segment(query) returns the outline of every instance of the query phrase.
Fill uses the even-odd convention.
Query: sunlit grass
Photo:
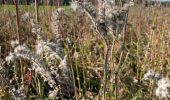
[[[19,9],[22,11],[30,12],[34,12],[35,8],[34,5],[18,5]],[[0,11],[6,11],[11,12],[15,12],[15,5],[0,5]],[[39,5],[38,8],[40,11],[44,11],[53,10],[60,7],[56,6],[53,6]],[[70,9],[69,6],[59,6],[65,9],[66,11]]]
[[[151,87],[155,84],[144,84],[142,80],[142,76],[148,69],[152,69],[157,71],[163,74],[163,75],[170,76],[169,68],[170,64],[170,56],[169,58],[170,50],[169,44],[170,36],[170,8],[166,7],[146,7],[136,6],[131,8],[129,14],[128,18],[126,34],[125,39],[123,46],[120,44],[123,42],[117,42],[112,50],[113,54],[109,54],[110,58],[109,61],[109,77],[115,79],[113,71],[117,66],[120,61],[121,67],[121,71],[120,75],[118,79],[118,96],[119,100],[139,100],[156,99],[156,98],[153,92],[154,88]],[[101,93],[100,88],[102,87],[103,65],[103,61],[105,50],[103,41],[98,34],[94,32],[89,24],[89,20],[84,16],[81,18],[75,13],[71,11],[69,6],[64,6],[65,11],[66,15],[62,18],[63,24],[61,32],[62,32],[64,38],[66,37],[68,38],[64,40],[66,48],[64,49],[68,56],[69,67],[71,67],[75,83],[74,83],[76,91],[75,90],[76,97],[81,96],[87,98],[91,96],[94,99],[100,99]],[[11,50],[10,44],[10,40],[16,39],[16,23],[15,16],[11,16],[15,11],[15,5],[0,5],[0,43],[1,49],[0,56],[4,59],[8,55]],[[37,8],[39,9],[40,19],[39,21],[43,31],[47,34],[50,42],[53,36],[51,32],[50,26],[51,18],[51,11],[55,10],[58,6],[43,6],[41,5]],[[31,33],[31,29],[30,22],[21,22],[20,27],[21,43],[27,43],[30,47],[34,49],[35,41],[36,40],[35,35]],[[107,96],[108,100],[115,99],[114,92],[115,85],[114,81],[108,80],[108,91]],[[22,13],[29,12],[33,15],[35,15],[34,5],[19,5],[19,9]],[[71,39],[71,47],[67,47],[67,39]],[[41,97],[47,98],[46,94],[42,91]],[[28,66],[25,61],[22,65]],[[0,85],[0,90],[4,91],[2,87]],[[0,95],[4,95],[5,92],[1,92]],[[35,82],[31,84],[34,84],[34,88],[36,88]],[[134,78],[138,81],[135,83]],[[120,59],[122,53],[122,60]],[[18,73],[19,75],[24,73]],[[43,89],[43,85],[41,88]]]

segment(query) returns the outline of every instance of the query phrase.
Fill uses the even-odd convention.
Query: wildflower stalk
[[[76,57],[76,71],[78,83],[78,87],[80,91],[81,90],[80,79],[79,74],[78,63],[78,59]]]
[[[118,90],[118,85],[119,73],[121,69],[124,65],[127,60],[127,58],[129,54],[129,52],[127,52],[127,53],[124,60],[122,64],[121,65],[122,60],[123,52],[121,52],[119,62],[117,66],[117,68],[115,72],[115,89],[114,93],[115,97],[115,100],[118,100],[118,95],[119,97]]]
[[[125,18],[125,23],[123,31],[123,43],[125,43],[125,35],[127,27],[127,24],[129,12],[129,8],[128,8]]]
[[[123,53],[122,51],[120,57],[119,62],[117,68],[117,70],[115,72],[115,100],[118,100],[118,74],[120,69],[120,65]]]
[[[38,16],[39,18],[38,13],[38,5],[37,0],[35,0],[35,6],[36,18],[37,23],[38,21]]]
[[[105,63],[103,67],[104,71],[104,76],[103,77],[104,81],[103,92],[103,100],[107,99],[106,98],[106,94],[107,86],[107,77],[108,77],[107,73],[108,61],[110,49],[110,46],[109,45],[106,47],[107,49],[105,57]]]
[[[72,62],[70,66],[71,68],[70,67],[71,76],[73,81],[73,85],[74,91],[75,100],[78,100],[78,98],[76,90],[76,85],[75,81],[76,83],[74,73],[73,65]],[[70,52],[69,46],[67,44],[68,52]],[[68,57],[71,57],[72,56],[68,54]],[[70,59],[72,58],[68,58]]]
[[[75,99],[78,100],[78,98],[76,90],[76,86],[74,74],[73,65],[71,65],[71,70],[73,81],[74,85],[74,89]]]
[[[17,23],[16,21],[17,27],[16,26],[17,31],[17,35],[18,41],[20,36],[19,35],[19,13],[18,4],[16,0],[13,0],[14,4],[15,4],[16,14],[16,19]]]
[[[115,100],[118,100],[118,90],[117,92],[118,88],[117,84],[118,82],[118,77],[116,76],[118,76],[116,72],[115,74]]]
[[[5,0],[2,6],[3,8],[3,14],[5,14],[6,8],[6,3]]]
[[[119,7],[115,5],[115,1],[113,0],[98,0],[98,5],[99,9],[98,8],[98,13],[95,11],[94,7],[90,2],[86,1],[83,3],[77,1],[73,2],[71,6],[74,11],[79,11],[80,13],[85,12],[86,16],[87,15],[91,22],[93,26],[93,27],[97,33],[101,36],[105,43],[106,51],[106,53],[104,58],[103,75],[104,73],[103,80],[103,92],[102,99],[105,100],[106,98],[106,94],[107,82],[108,74],[107,70],[110,50],[111,49],[111,45],[114,45],[115,38],[119,36],[124,28],[125,24],[125,17],[126,17],[128,12],[128,8],[132,5],[129,4],[131,3],[122,5],[122,7]],[[117,99],[117,90],[115,90],[115,96]],[[119,3],[122,2],[122,0],[119,0]],[[117,85],[117,81],[115,84]],[[111,37],[112,36],[114,37]]]

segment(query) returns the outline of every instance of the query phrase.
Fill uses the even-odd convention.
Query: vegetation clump
[[[12,99],[19,99],[23,100],[28,99],[48,99],[56,100],[60,99],[77,100],[81,99],[104,100],[117,100],[132,99],[136,100],[141,99],[169,99],[169,89],[170,85],[169,76],[170,56],[169,58],[170,50],[170,28],[169,8],[160,6],[146,7],[136,4],[132,1],[118,0],[95,0],[98,2],[92,2],[88,0],[83,1],[74,1],[68,6],[61,7],[38,5],[27,6],[14,4],[16,6],[8,5],[1,5],[0,8],[0,98],[5,100]]]

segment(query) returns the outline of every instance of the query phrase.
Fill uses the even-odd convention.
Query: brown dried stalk
[[[38,12],[38,5],[37,0],[35,0],[35,8],[36,16],[36,20],[38,23],[38,17],[39,19]]]
[[[17,30],[17,35],[18,41],[20,39],[19,32],[19,12],[18,5],[16,1],[17,0],[13,0],[14,4],[15,4],[16,12],[16,18],[17,24],[16,22],[17,26],[16,28]]]

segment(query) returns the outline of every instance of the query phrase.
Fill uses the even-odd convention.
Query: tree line
[[[42,4],[55,5],[69,5],[69,2],[72,0],[37,0],[38,4]],[[18,4],[28,5],[31,4],[35,2],[35,0],[16,0]],[[0,4],[14,4],[14,0],[0,0]]]

